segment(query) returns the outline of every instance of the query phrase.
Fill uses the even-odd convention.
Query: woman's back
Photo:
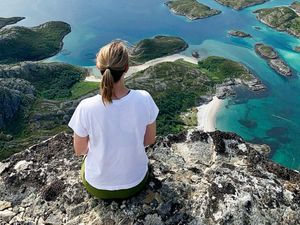
[[[68,125],[74,130],[74,147],[76,155],[87,155],[82,165],[82,177],[83,183],[89,192],[99,198],[126,198],[135,194],[143,188],[148,176],[148,159],[145,151],[144,146],[155,142],[156,129],[156,125],[155,121],[159,110],[148,92],[140,90],[129,90],[125,85],[125,74],[128,70],[129,66],[129,52],[125,45],[119,41],[115,41],[102,47],[97,55],[96,61],[96,65],[102,75],[100,94],[94,96],[81,101],[77,107]]]
[[[129,188],[138,184],[143,178],[147,171],[148,158],[145,153],[143,141],[147,125],[155,121],[158,111],[157,107],[148,92],[140,90],[131,90],[128,94],[121,99],[115,100],[109,105],[104,105],[101,99],[101,95],[97,95],[82,101],[77,108],[69,124],[76,133],[82,136],[89,135],[89,149],[86,160],[86,180],[93,186],[100,189],[113,190]]]

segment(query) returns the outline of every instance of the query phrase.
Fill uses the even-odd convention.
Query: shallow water
[[[211,0],[200,1],[214,8],[222,10],[222,14],[205,19],[191,22],[183,17],[173,15],[161,0],[133,0],[129,1],[115,0],[88,1],[78,0],[1,0],[0,5],[0,16],[6,17],[11,16],[27,16],[19,25],[34,26],[50,20],[61,20],[70,23],[72,27],[72,33],[65,38],[65,43],[63,52],[48,60],[53,61],[62,61],[78,65],[87,66],[94,65],[94,57],[100,46],[114,39],[121,38],[135,44],[138,40],[161,34],[174,35],[184,38],[190,46],[184,54],[190,55],[191,51],[198,50],[201,56],[217,55],[227,57],[245,64],[264,82],[268,89],[265,93],[256,95],[239,89],[237,98],[228,100],[217,116],[217,127],[222,130],[229,131],[234,131],[246,139],[258,143],[268,143],[272,148],[271,159],[291,168],[300,169],[300,115],[300,83],[299,79],[300,63],[300,54],[293,52],[293,48],[300,44],[300,40],[285,33],[278,32],[264,25],[257,21],[252,11],[259,8],[290,4],[294,0],[276,0],[270,1],[263,5],[256,6],[240,11],[236,11],[221,5]],[[263,42],[276,48],[282,56],[294,70],[295,75],[289,79],[285,79],[269,68],[266,62],[255,54],[253,47],[256,42]],[[241,39],[227,36],[228,29],[240,29],[252,34],[254,38]],[[258,31],[255,26],[262,28]]]

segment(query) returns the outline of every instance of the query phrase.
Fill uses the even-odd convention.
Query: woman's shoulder
[[[84,99],[80,101],[79,106],[85,108],[93,107],[94,106],[101,102],[101,97],[98,93],[97,95],[92,96]]]
[[[145,90],[133,90],[136,94],[137,95],[143,97],[147,97],[151,96],[149,92]]]

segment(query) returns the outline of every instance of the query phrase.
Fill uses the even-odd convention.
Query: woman
[[[156,125],[155,121],[159,111],[155,103],[149,93],[143,90],[131,90],[126,87],[124,83],[124,77],[129,67],[129,54],[127,49],[121,41],[114,41],[100,49],[96,59],[96,64],[102,75],[101,89],[101,93],[89,98],[82,100],[76,109],[68,125],[74,130],[74,147],[76,155],[86,155],[81,170],[82,180],[88,192],[96,197],[103,199],[121,199],[128,198],[138,193],[145,185],[148,175],[148,160],[144,147],[155,142],[156,130]]]

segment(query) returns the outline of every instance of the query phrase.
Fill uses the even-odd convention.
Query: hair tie
[[[107,69],[111,70],[111,67],[109,66],[105,69]]]

